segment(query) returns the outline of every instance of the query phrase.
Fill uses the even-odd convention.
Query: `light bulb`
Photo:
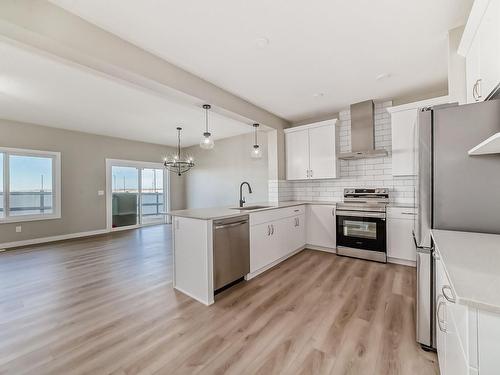
[[[254,145],[252,150],[251,153],[251,157],[255,159],[259,159],[262,158],[262,152],[259,146],[260,145]]]
[[[214,148],[214,142],[212,138],[210,133],[204,133],[203,136],[202,140],[200,142],[200,147],[203,149],[209,150]]]

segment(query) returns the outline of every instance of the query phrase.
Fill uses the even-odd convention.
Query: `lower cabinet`
[[[414,208],[389,207],[387,218],[387,256],[393,260],[400,260],[412,262],[416,262],[416,251],[412,233],[414,222],[414,218],[416,214]]]
[[[436,270],[436,283],[435,287],[436,305],[436,326],[437,351],[440,370],[441,375],[464,375],[468,374],[491,375],[499,375],[500,361],[498,344],[500,336],[500,314],[478,309],[455,302],[456,298],[455,292],[445,272],[445,266],[437,253],[435,264]]]
[[[276,224],[265,223],[250,227],[250,272],[252,273],[264,267],[280,258],[280,246],[278,239],[275,235],[276,231]],[[278,232],[279,234],[279,227]]]
[[[303,210],[297,211],[297,215],[290,216],[290,210],[283,209],[282,216],[289,216],[280,218],[278,212],[274,212],[274,220],[250,226],[250,272],[252,273],[269,266],[280,259],[286,257],[291,253],[304,246],[306,242],[305,219],[305,215]]]
[[[309,245],[321,248],[330,249],[335,252],[336,244],[336,232],[335,209],[335,205],[320,205],[312,204],[307,206],[306,213],[306,243]]]

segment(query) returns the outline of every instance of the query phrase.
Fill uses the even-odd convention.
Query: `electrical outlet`
[[[22,226],[17,226],[15,227],[16,233],[21,233],[22,231]]]

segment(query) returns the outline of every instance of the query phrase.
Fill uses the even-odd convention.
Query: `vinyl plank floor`
[[[150,374],[438,374],[436,354],[424,352],[415,342],[415,269],[407,267],[363,261],[310,250],[305,250],[252,280],[238,285],[218,295],[214,305],[207,307],[172,289],[171,226],[163,225],[75,240],[33,246],[0,253],[0,374],[113,374],[117,375]]]

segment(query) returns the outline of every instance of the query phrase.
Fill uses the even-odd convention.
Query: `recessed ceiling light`
[[[262,49],[266,48],[269,44],[269,39],[265,37],[260,37],[256,39],[255,42],[254,42],[257,48]]]
[[[325,94],[321,92],[319,93],[317,93],[313,94],[313,97],[318,98],[320,98],[324,96]]]
[[[391,76],[391,74],[389,73],[382,73],[376,76],[376,80],[378,81],[390,78]]]

